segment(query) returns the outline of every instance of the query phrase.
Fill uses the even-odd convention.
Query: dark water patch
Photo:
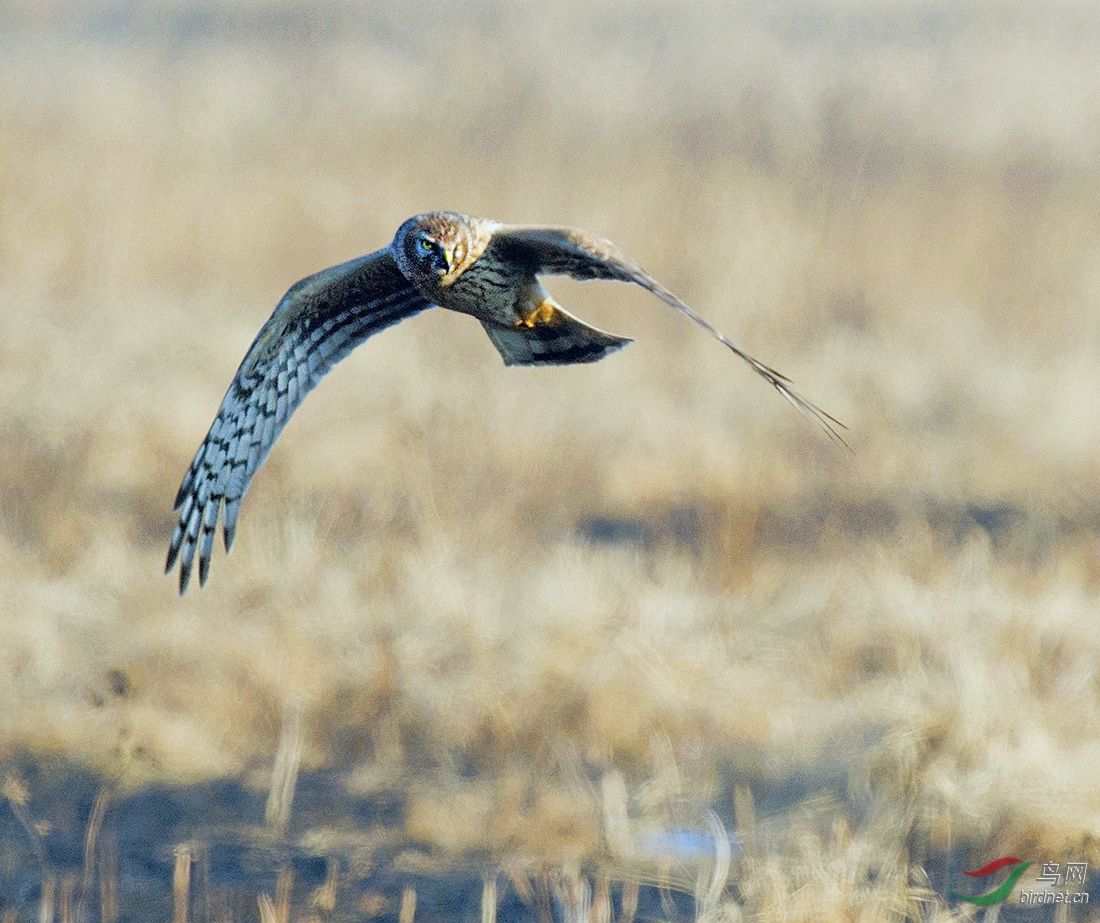
[[[264,827],[265,794],[231,779],[177,787],[160,785],[110,798],[89,859],[85,854],[89,825],[115,783],[63,762],[19,759],[0,767],[6,779],[4,803],[0,803],[0,915],[15,921],[38,919],[52,899],[55,918],[99,923],[106,918],[123,923],[174,918],[180,869],[189,867],[187,904],[191,921],[258,921],[260,895],[290,894],[290,919],[373,920],[396,923],[414,899],[418,923],[479,920],[486,880],[497,882],[497,919],[505,923],[551,923],[575,916],[577,888],[594,900],[599,874],[595,866],[581,865],[563,879],[563,869],[537,866],[510,878],[494,856],[435,856],[428,847],[409,842],[403,832],[404,802],[399,791],[360,797],[347,792],[344,775],[334,772],[303,773],[295,801],[295,811],[284,837]],[[871,796],[864,805],[852,805],[845,768],[839,758],[830,773],[785,773],[770,783],[753,781],[753,849],[762,854],[784,855],[794,819],[827,843],[839,820],[855,826],[873,822],[876,808]],[[673,861],[688,872],[675,888],[644,884],[631,894],[638,920],[692,921],[698,916],[692,883],[713,856],[713,839],[687,828],[670,829],[661,842],[689,844]],[[935,893],[947,899],[952,890],[968,894],[983,891],[962,873],[996,858],[968,845],[938,850],[925,835],[912,834],[905,843],[910,867],[922,869]],[[1005,903],[1000,918],[1007,920],[1057,920],[1055,905],[1026,907]],[[732,768],[724,776],[725,793],[713,807],[729,831],[735,827],[733,790],[740,776]],[[740,901],[740,839],[730,835],[734,864],[725,899]],[[616,919],[624,912],[628,886],[612,879],[606,893]],[[1090,904],[1100,898],[1095,874],[1073,891],[1088,892]],[[871,886],[881,871],[873,862],[859,872]],[[1028,856],[1033,861],[1075,861],[1075,857]]]
[[[581,518],[576,525],[576,531],[581,538],[593,544],[620,545],[633,545],[641,547],[650,547],[653,543],[653,535],[651,526],[645,522],[640,520],[610,515],[594,515]]]
[[[8,782],[0,809],[0,914],[14,914],[13,920],[38,919],[52,900],[55,917],[97,923],[114,901],[106,918],[124,922],[174,918],[182,873],[191,920],[259,920],[260,895],[291,894],[291,919],[305,918],[328,906],[321,919],[398,921],[411,893],[415,898],[415,919],[421,923],[479,919],[486,880],[496,880],[498,920],[547,923],[565,917],[567,896],[558,870],[537,866],[511,879],[493,855],[438,855],[430,846],[410,841],[404,830],[404,796],[396,791],[359,795],[347,791],[346,774],[328,771],[301,774],[289,825],[282,836],[264,825],[266,794],[233,779],[176,786],[157,784],[131,793],[87,770],[58,761],[10,760],[0,770]],[[693,897],[643,885],[636,897],[640,918],[694,919]],[[592,896],[596,869],[581,866],[572,874]],[[607,897],[617,913],[624,907],[623,884],[611,881]],[[681,857],[683,863],[706,861],[714,846]]]
[[[821,493],[769,504],[733,503],[726,499],[697,498],[626,512],[597,512],[579,518],[574,526],[577,537],[590,544],[631,547],[648,552],[669,548],[685,549],[699,557],[751,552],[817,554],[826,546],[841,542],[855,546],[891,544],[916,530],[928,532],[937,544],[947,550],[956,550],[974,537],[984,537],[996,554],[1031,565],[1045,564],[1060,545],[1100,539],[1100,513],[1089,507],[1061,509],[1011,499],[973,500],[909,494],[888,494],[863,498]]]

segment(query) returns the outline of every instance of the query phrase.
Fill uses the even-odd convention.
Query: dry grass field
[[[0,5],[0,802],[0,919],[244,921],[472,918],[557,919],[855,920],[1092,919],[1092,906],[974,908],[947,896],[984,890],[960,874],[1004,855],[1043,863],[1100,862],[1100,13],[1091,3],[822,1],[761,7],[720,2],[353,3],[18,0]],[[232,558],[217,548],[208,586],[180,598],[163,570],[176,488],[247,346],[289,284],[309,273],[387,244],[404,217],[440,207],[516,222],[576,224],[613,239],[732,338],[850,426],[851,455],[837,450],[725,350],[638,288],[554,279],[549,286],[565,308],[636,343],[593,367],[508,370],[473,320],[432,310],[374,338],[331,374],[293,419],[247,496]]]

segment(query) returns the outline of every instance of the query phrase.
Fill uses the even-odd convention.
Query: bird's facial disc
[[[424,270],[444,276],[450,271],[453,259],[451,251],[429,234],[422,232],[415,236],[413,244],[413,257]]]

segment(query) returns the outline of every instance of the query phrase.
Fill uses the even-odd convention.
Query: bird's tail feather
[[[502,356],[506,366],[523,365],[560,365],[595,362],[633,341],[628,338],[620,337],[587,325],[547,299],[525,320],[511,327],[482,321],[489,337]]]

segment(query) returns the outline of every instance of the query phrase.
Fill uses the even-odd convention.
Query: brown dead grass
[[[985,43],[988,66],[945,97],[935,50],[906,44],[892,73],[873,38],[865,72],[827,36],[859,15],[825,5],[820,55],[762,57],[781,35],[764,19],[648,2],[634,18],[607,4],[565,17],[553,3],[504,22],[476,4],[451,6],[442,20],[342,8],[212,6],[213,37],[181,37],[174,4],[130,12],[128,40],[104,41],[95,20],[13,7],[0,109],[0,433],[0,754],[59,754],[123,777],[124,784],[267,772],[287,702],[302,709],[304,767],[341,766],[360,790],[397,785],[408,795],[408,834],[456,856],[485,849],[505,862],[623,861],[607,837],[607,806],[593,778],[625,778],[627,830],[702,825],[705,808],[794,776],[847,780],[823,827],[783,813],[783,833],[734,868],[746,912],[786,920],[836,918],[947,913],[914,879],[910,843],[1098,862],[1097,643],[1100,338],[1096,176],[1080,166],[1097,141],[1074,113],[1096,113],[1086,93],[1059,96],[1073,110],[1058,121],[1035,101],[1061,90],[1061,59],[1010,29],[999,46],[979,12],[948,25]],[[558,299],[585,318],[639,340],[625,354],[590,368],[506,372],[476,325],[437,311],[390,330],[336,370],[296,417],[249,494],[233,559],[215,558],[210,587],[179,600],[161,570],[177,483],[251,337],[287,285],[307,273],[384,244],[403,217],[430,208],[586,226],[617,241],[722,328],[850,425],[854,457],[838,454],[725,353],[637,290],[555,282]],[[629,548],[593,546],[577,536],[592,515],[635,524],[643,538]],[[1034,85],[987,111],[1019,51],[1035,70]],[[1003,508],[1017,518],[988,535],[969,511]],[[905,4],[870,4],[867,21],[904,21]],[[854,804],[878,820],[853,833],[840,819]]]

